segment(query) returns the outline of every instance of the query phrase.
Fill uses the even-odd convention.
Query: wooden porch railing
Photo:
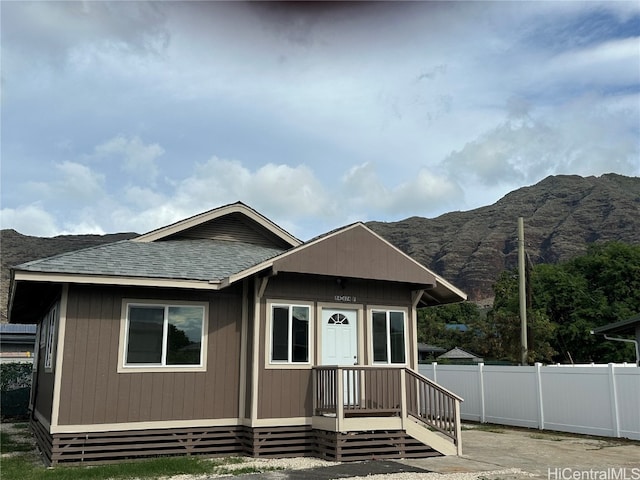
[[[462,400],[460,397],[445,389],[436,383],[410,369],[404,369],[407,377],[407,415],[420,420],[436,430],[452,439],[456,444],[460,435],[460,409],[459,405]]]
[[[334,416],[339,419],[358,417],[399,417],[403,421],[409,418],[448,437],[460,449],[460,406],[461,398],[411,369],[402,367],[354,366],[318,366],[313,368],[314,394],[314,416]]]
[[[314,414],[318,415],[329,414],[338,414],[338,405],[346,417],[371,414],[371,416],[395,415],[399,416],[401,412],[401,369],[381,367],[352,367],[320,366],[314,368],[315,374],[314,379],[316,387],[315,391]]]

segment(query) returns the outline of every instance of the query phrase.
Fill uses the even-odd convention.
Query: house
[[[33,361],[37,325],[33,324],[27,324],[23,325],[15,324],[0,324],[0,363],[8,363],[12,362],[29,363]]]
[[[637,366],[640,366],[640,313],[627,319],[605,325],[594,329],[590,334],[602,334],[606,340],[617,341],[634,344],[635,350],[635,361]],[[627,337],[620,337],[620,335],[624,335]],[[609,335],[617,335],[613,337]]]
[[[25,263],[13,268],[9,305],[10,322],[39,324],[37,357],[31,400],[31,425],[47,463],[105,462],[159,455],[187,455],[315,456],[342,461],[461,453],[459,397],[417,374],[416,308],[463,301],[466,295],[358,222],[303,243],[245,204],[235,203],[212,210],[131,239]]]
[[[424,363],[432,359],[438,355],[446,352],[447,349],[436,346],[428,344],[422,343],[418,343],[418,359],[419,363]]]
[[[459,363],[479,363],[483,362],[483,358],[475,354],[458,347],[454,348],[442,354],[437,357],[438,360],[448,360],[452,362]]]

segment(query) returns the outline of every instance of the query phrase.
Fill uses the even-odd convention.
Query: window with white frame
[[[124,354],[124,367],[200,367],[204,366],[205,308],[204,304],[184,304],[128,303],[126,309],[126,332]]]
[[[406,355],[405,312],[392,310],[373,310],[372,315],[373,363],[400,364],[406,363]]]
[[[309,363],[310,359],[310,320],[311,310],[310,306],[304,305],[272,304],[270,313],[271,315],[271,329],[270,336],[271,340],[270,363]]]
[[[56,303],[47,314],[43,320],[45,348],[44,364],[45,370],[52,370],[54,362],[53,361],[55,350],[55,338],[58,310],[58,304]]]

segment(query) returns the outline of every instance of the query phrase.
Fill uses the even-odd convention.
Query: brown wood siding
[[[231,289],[232,294],[192,292],[152,289],[126,289],[71,286],[69,292],[59,415],[59,425],[229,418],[238,418],[239,366],[241,313],[241,292]],[[117,373],[122,298],[203,301],[209,301],[209,318],[207,362],[207,372]]]
[[[409,365],[413,360],[413,350],[411,342],[415,342],[415,334],[410,317],[411,297],[411,287],[405,284],[368,280],[349,279],[343,288],[337,283],[335,277],[318,277],[310,275],[282,273],[271,278],[261,301],[259,358],[258,405],[258,418],[274,418],[311,417],[313,413],[312,373],[310,369],[265,368],[266,349],[269,342],[269,333],[266,329],[267,320],[266,301],[280,299],[292,301],[308,301],[326,303],[335,303],[335,295],[356,297],[356,303],[367,307],[371,305],[381,305],[408,309],[407,326],[407,344],[409,355]],[[361,340],[367,338],[368,326],[365,320],[365,331],[359,334]],[[369,358],[368,352],[369,346],[365,340],[365,358]],[[344,307],[348,308],[353,303],[344,303]],[[316,348],[316,355],[320,355]]]
[[[435,277],[424,268],[362,226],[356,226],[352,228],[328,237],[275,261],[273,266],[276,271],[320,274],[325,275],[394,281],[436,286]]]
[[[167,238],[167,240],[172,240],[184,238],[189,239],[212,239],[243,242],[253,244],[267,246],[278,246],[284,248],[290,248],[290,246],[281,239],[266,229],[248,220],[241,213],[233,213],[217,219],[215,221],[207,222],[180,232]]]
[[[259,381],[258,402],[258,418],[279,418],[312,417],[312,369],[262,369]]]

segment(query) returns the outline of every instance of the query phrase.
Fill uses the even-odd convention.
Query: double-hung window
[[[388,310],[372,310],[373,359],[374,363],[393,364],[402,364],[406,363],[406,324],[404,311]]]
[[[310,360],[310,325],[311,307],[307,305],[275,304],[270,304],[271,328],[270,336],[271,340],[270,357],[270,363],[303,364],[308,364]]]
[[[125,338],[123,352],[123,364],[125,368],[131,367],[148,368],[185,368],[204,367],[205,361],[206,304],[201,304],[126,303],[126,319]]]

